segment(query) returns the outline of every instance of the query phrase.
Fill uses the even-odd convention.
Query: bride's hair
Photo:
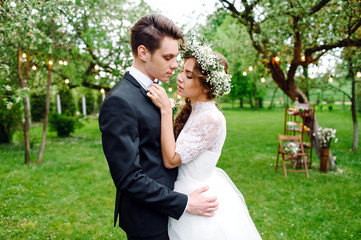
[[[191,102],[189,98],[185,98],[185,104],[183,105],[174,122],[174,128],[173,128],[175,139],[177,139],[180,133],[188,119],[192,111],[192,109]],[[206,80],[208,76],[202,73],[202,70],[200,65],[197,60],[196,62],[193,70],[193,77],[194,75],[199,82],[200,80],[201,87],[207,90],[207,98],[210,100],[214,99],[215,97],[212,90],[210,83],[206,81]],[[220,60],[219,64],[223,66],[226,73],[228,74],[228,67],[229,65],[227,59],[221,54],[217,52],[213,52]],[[186,57],[184,61],[186,61],[191,58],[194,58],[194,56],[188,56],[190,57]]]

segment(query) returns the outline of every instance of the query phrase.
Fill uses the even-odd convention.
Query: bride
[[[226,123],[223,115],[216,106],[214,98],[230,93],[230,77],[227,73],[228,69],[228,63],[224,56],[218,53],[214,53],[209,46],[190,42],[183,51],[184,64],[181,72],[177,79],[179,95],[185,98],[186,103],[174,122],[174,134],[172,119],[172,107],[165,90],[157,84],[153,84],[148,90],[148,95],[161,112],[161,141],[163,161],[166,168],[174,168],[179,166],[178,177],[175,183],[175,191],[189,194],[194,190],[203,186],[209,186],[209,190],[205,194],[212,196],[216,196],[219,203],[218,209],[209,209],[210,216],[214,214],[213,218],[193,215],[185,212],[178,221],[169,217],[169,236],[171,240],[183,239],[188,240],[213,239],[217,240],[256,239],[261,239],[259,234],[250,216],[243,196],[223,170],[216,167],[226,136]]]

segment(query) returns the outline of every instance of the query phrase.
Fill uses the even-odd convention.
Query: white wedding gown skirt
[[[244,199],[241,193],[223,170],[215,167],[219,156],[213,152],[205,151],[193,161],[179,167],[179,172],[177,180],[175,183],[175,191],[181,192],[187,194],[200,187],[208,185],[211,188],[203,195],[212,196],[216,196],[219,203],[219,207],[214,217],[205,217],[192,215],[186,212],[182,215],[180,219],[176,220],[172,218],[169,219],[169,236],[171,240],[233,240],[242,239],[246,240],[261,239],[259,234],[250,216]]]

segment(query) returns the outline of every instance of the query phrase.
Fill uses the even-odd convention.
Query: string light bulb
[[[243,72],[243,76],[246,76],[247,74],[248,73],[244,70]]]
[[[69,79],[65,79],[65,83],[68,84],[69,84],[70,80],[69,82]]]
[[[262,74],[261,81],[263,83],[266,81],[263,75]]]
[[[35,71],[37,68],[34,64],[32,67],[32,71],[33,69]]]
[[[26,53],[23,53],[22,56],[22,58],[26,58],[27,57]]]
[[[172,92],[172,88],[170,86],[168,89],[169,92]]]
[[[66,67],[67,63],[68,65],[67,61],[63,61],[63,63]]]
[[[359,68],[356,74],[356,77],[359,78],[361,78],[361,72]]]
[[[329,83],[332,83],[333,81],[333,76],[331,74],[328,80]]]
[[[103,87],[100,91],[102,94],[105,93],[105,89],[104,91]]]
[[[249,69],[248,67],[249,71],[253,71],[253,66],[251,65],[249,65]]]
[[[279,62],[280,60],[280,59],[277,55],[275,58],[275,61]]]
[[[53,64],[53,61],[51,60],[50,59],[48,63],[50,64],[48,65],[51,65]]]

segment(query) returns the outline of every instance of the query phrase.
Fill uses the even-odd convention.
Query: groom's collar
[[[133,66],[129,69],[129,74],[134,77],[139,84],[140,84],[143,89],[147,91],[148,88],[152,85],[153,81],[146,75],[137,69]]]

